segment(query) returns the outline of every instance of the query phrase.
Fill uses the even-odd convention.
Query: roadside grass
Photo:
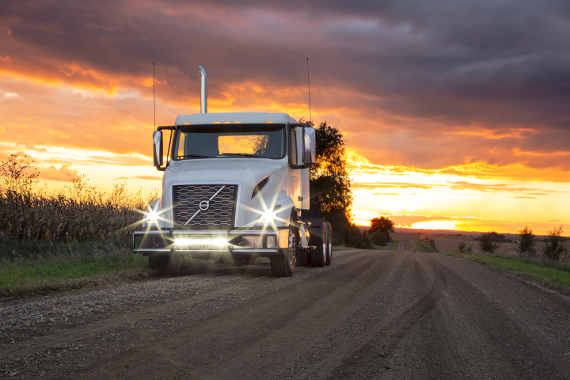
[[[0,241],[0,297],[27,296],[40,293],[47,293],[128,282],[152,276],[154,272],[148,266],[148,258],[132,254],[128,240],[109,240],[74,243],[57,243],[37,241]]]
[[[570,267],[558,263],[547,261],[538,261],[499,256],[489,256],[476,254],[458,253],[449,254],[449,255],[463,258],[500,270],[513,274],[522,278],[538,282],[553,289],[561,291],[566,294],[570,294]]]
[[[434,251],[434,250],[428,247],[423,244],[418,240],[415,240],[415,248],[416,252],[424,252],[433,253]]]
[[[395,251],[397,247],[398,243],[398,241],[396,240],[392,240],[388,250],[393,251]]]

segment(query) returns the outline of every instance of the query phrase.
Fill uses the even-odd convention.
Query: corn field
[[[37,171],[21,157],[11,155],[8,162],[4,162],[0,167],[0,240],[36,240],[70,242],[111,238],[122,238],[130,236],[134,230],[138,228],[149,200],[157,197],[156,192],[143,201],[141,192],[134,194],[129,193],[125,184],[114,185],[113,191],[105,192],[89,186],[84,176],[75,179],[61,191],[49,193],[44,189],[37,189]]]

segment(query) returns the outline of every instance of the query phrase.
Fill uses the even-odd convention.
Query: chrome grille
[[[235,208],[235,201],[237,189],[237,185],[177,185],[173,186],[174,214],[175,223],[181,226],[185,226],[192,229],[211,230],[220,230],[224,229],[228,230],[232,228]],[[205,207],[205,200],[208,204],[208,208]],[[190,222],[187,221],[195,216]],[[202,210],[200,208],[202,202]]]

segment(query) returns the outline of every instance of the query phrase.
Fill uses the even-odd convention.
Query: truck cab
[[[286,113],[265,113],[261,112],[203,113],[179,116],[173,126],[160,127],[153,133],[153,153],[155,166],[164,173],[162,184],[162,196],[149,206],[143,219],[142,230],[135,232],[133,238],[134,252],[148,256],[151,268],[166,272],[175,272],[180,257],[214,260],[242,265],[252,263],[259,257],[269,257],[273,274],[277,276],[291,276],[297,264],[308,265],[313,261],[326,265],[328,257],[332,257],[330,226],[320,216],[310,212],[309,165],[315,162],[316,152],[315,130],[306,124],[298,123]],[[163,131],[170,131],[168,148],[163,152],[166,140]],[[164,152],[167,160],[164,166]]]

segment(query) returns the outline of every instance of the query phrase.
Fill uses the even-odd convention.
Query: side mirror
[[[299,125],[292,125],[290,129],[289,148],[289,164],[292,169],[302,169],[305,167],[303,162],[304,156],[304,136],[303,132],[304,128]]]
[[[314,128],[306,127],[304,130],[304,149],[305,147],[304,156],[304,161],[305,167],[309,167],[307,166],[316,162],[316,131]]]
[[[153,131],[153,159],[154,165],[159,171],[163,164],[163,144],[162,131]]]

